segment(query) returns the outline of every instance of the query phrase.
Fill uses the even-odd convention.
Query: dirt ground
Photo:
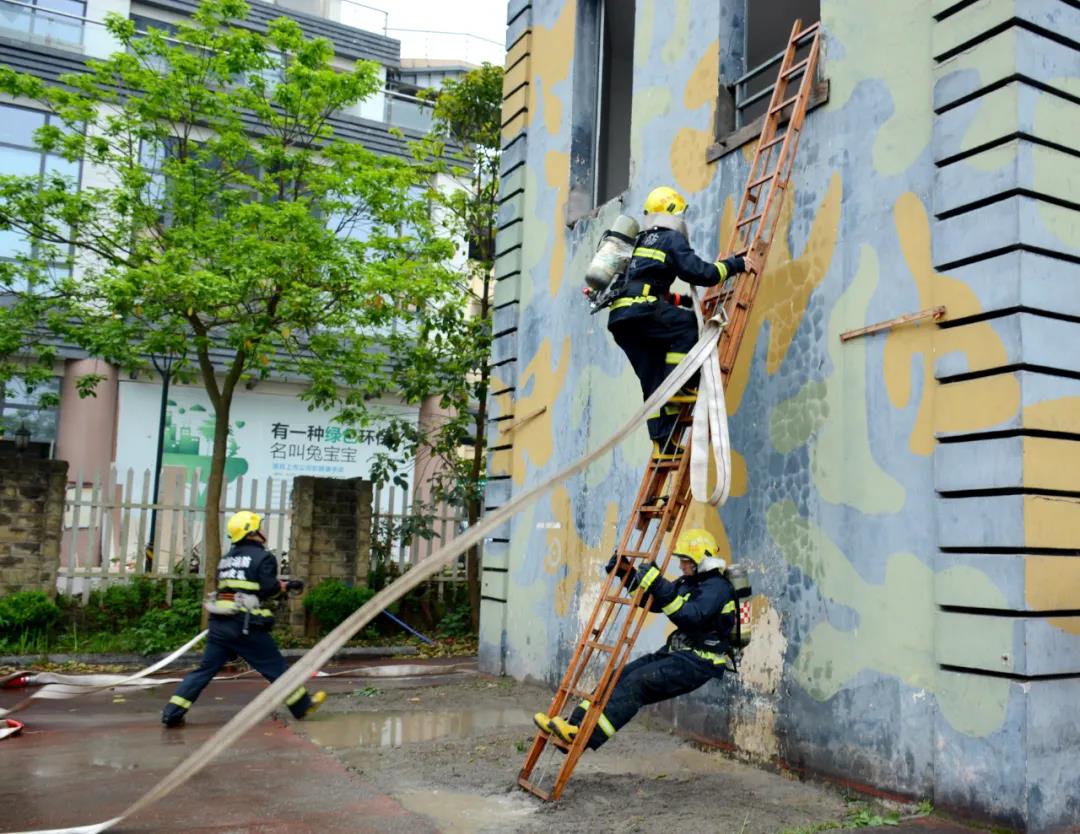
[[[824,785],[802,782],[742,763],[720,752],[700,750],[641,714],[600,751],[585,753],[559,803],[544,803],[515,787],[516,778],[534,734],[530,715],[550,704],[550,691],[505,679],[470,678],[461,682],[415,687],[384,681],[330,697],[319,715],[294,727],[314,742],[333,752],[347,767],[415,813],[426,815],[446,834],[482,834],[507,831],[582,834],[671,831],[681,834],[776,834],[843,818],[851,808],[843,795]],[[550,787],[562,755],[549,745],[537,769],[548,768],[540,784]]]

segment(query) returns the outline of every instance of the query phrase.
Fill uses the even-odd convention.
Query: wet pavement
[[[275,718],[267,718],[179,790],[116,829],[125,832],[309,832],[377,834],[473,834],[478,831],[558,830],[560,821],[526,794],[509,788],[513,769],[499,768],[507,781],[480,791],[460,777],[440,782],[435,775],[430,745],[506,734],[531,735],[531,713],[508,697],[492,708],[472,699],[453,701],[437,685],[455,683],[500,687],[477,679],[474,663],[448,659],[406,664],[392,661],[368,662],[341,675],[313,681],[309,689],[322,688],[333,694],[350,693],[370,708],[351,712],[341,699],[308,722],[294,722],[283,707]],[[124,809],[197,748],[265,685],[258,677],[212,683],[195,706],[184,729],[165,730],[158,717],[172,687],[114,695],[107,692],[66,701],[37,701],[18,717],[27,724],[22,736],[0,741],[0,831],[16,831],[84,825],[109,819]],[[376,751],[400,748],[425,775],[413,782],[394,777],[398,771],[356,772],[340,752],[360,748]],[[698,773],[744,767],[688,747],[676,747],[664,756],[654,753],[647,764],[662,769],[672,782],[687,770]],[[919,819],[880,829],[862,829],[900,834],[970,834],[977,830],[934,819]],[[582,780],[595,779],[598,769],[606,782],[627,778],[640,785],[631,760],[619,755],[581,768]],[[624,827],[609,813],[594,830],[641,830],[631,818]],[[0,707],[9,707],[29,693],[24,690],[0,690]],[[646,784],[645,792],[672,788]],[[511,754],[514,766],[520,761],[521,749]],[[410,690],[386,698],[397,688]],[[462,767],[475,768],[471,758]]]
[[[259,678],[214,682],[195,705],[184,728],[166,731],[159,722],[160,709],[170,693],[169,687],[125,694],[121,700],[109,692],[63,701],[38,700],[18,716],[26,726],[21,736],[0,741],[0,829],[7,832],[98,823],[118,814],[184,759],[266,685]],[[347,769],[334,756],[297,732],[284,708],[279,717],[265,720],[177,791],[116,829],[126,832],[329,832],[433,834],[438,831],[422,811],[412,811]],[[350,692],[366,685],[371,676],[355,675],[314,680],[312,684],[331,693]],[[380,676],[380,687],[461,679],[464,673],[459,660],[451,674],[389,680]],[[29,690],[0,690],[0,706],[9,707],[24,697]]]

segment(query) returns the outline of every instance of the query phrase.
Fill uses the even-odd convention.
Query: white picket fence
[[[386,487],[376,487],[373,498],[372,534],[374,557],[379,556],[385,558],[401,572],[425,559],[463,531],[466,525],[465,516],[449,507],[436,514],[432,522],[434,536],[429,539],[417,537],[411,538],[398,534],[401,523],[421,509],[412,500],[411,491],[390,485]],[[466,581],[465,557],[463,556],[431,579],[441,583]]]
[[[205,508],[202,497],[205,487],[200,471],[177,467],[163,468],[157,503],[153,502],[153,474],[149,469],[139,472],[114,468],[87,478],[77,472],[67,489],[57,584],[61,593],[81,596],[85,603],[93,589],[141,575],[168,583],[167,597],[171,599],[173,580],[204,575]],[[374,491],[372,528],[374,550],[403,572],[457,536],[464,527],[464,517],[448,512],[435,518],[433,540],[387,535],[387,531],[395,531],[412,510],[410,491],[392,486]],[[243,508],[261,514],[268,545],[287,569],[291,525],[291,479],[249,479],[240,476],[224,486],[220,526],[223,537],[227,517]],[[464,557],[433,578],[441,583],[466,581]],[[152,517],[156,511],[153,542],[149,541]]]
[[[64,594],[81,595],[85,602],[93,588],[126,580],[132,576],[144,576],[168,582],[170,598],[173,579],[202,575],[206,511],[200,496],[206,489],[199,470],[167,466],[162,470],[157,503],[152,500],[153,473],[148,469],[139,474],[132,469],[120,472],[114,468],[87,478],[78,472],[67,488],[57,588]],[[261,514],[269,548],[282,556],[286,555],[290,532],[290,505],[291,481],[284,479],[245,479],[241,476],[224,486],[220,525],[223,533],[228,515],[245,508]],[[149,541],[152,518],[156,512],[153,542]]]

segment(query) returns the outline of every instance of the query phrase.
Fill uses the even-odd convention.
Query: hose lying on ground
[[[95,824],[20,834],[97,834],[150,806],[176,789],[201,770],[223,751],[231,748],[244,734],[278,707],[292,691],[304,684],[319,669],[356,633],[392,603],[442,569],[509,520],[520,510],[540,497],[554,486],[580,473],[617,446],[674,395],[716,349],[721,329],[720,321],[714,317],[705,323],[700,340],[662,384],[625,425],[595,450],[536,485],[511,498],[507,503],[415,566],[378,593],[334,629],[272,684],[260,693],[171,772],[115,818]]]

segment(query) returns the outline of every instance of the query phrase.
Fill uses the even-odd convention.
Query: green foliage
[[[174,580],[171,606],[166,602],[167,584],[138,576],[125,583],[118,583],[92,592],[85,606],[78,597],[60,597],[54,605],[44,595],[36,592],[55,612],[47,626],[7,628],[0,624],[0,650],[17,654],[42,654],[52,652],[100,653],[115,652],[155,653],[175,649],[198,631],[202,599],[201,580]],[[14,605],[23,610],[25,618],[31,609],[18,600],[24,595],[11,595],[0,601],[0,616],[6,624],[10,619],[3,613],[7,605]],[[35,601],[35,610],[48,612],[48,608]]]
[[[134,649],[143,654],[150,654],[174,650],[198,633],[202,609],[200,600],[177,599],[170,608],[152,609],[144,614],[133,629]]]
[[[9,594],[0,599],[0,635],[10,637],[26,634],[40,634],[50,628],[60,615],[60,608],[42,591],[23,591]]]
[[[354,587],[349,586],[337,579],[330,578],[324,580],[306,593],[303,599],[304,608],[316,619],[323,633],[330,631],[346,619],[372,597],[375,592],[370,588],[362,586]]]
[[[472,624],[471,608],[467,600],[463,600],[452,607],[448,608],[436,627],[436,635],[440,637],[469,637],[475,634]]]
[[[338,412],[344,425],[365,427],[376,420],[367,403],[391,392],[415,403],[435,393],[451,404],[467,405],[466,379],[475,332],[464,320],[466,291],[446,266],[454,246],[431,220],[429,189],[432,170],[413,161],[380,155],[334,135],[331,119],[379,90],[377,65],[362,60],[344,72],[335,67],[332,45],[325,39],[308,39],[294,20],[278,18],[261,33],[240,25],[249,13],[244,0],[201,0],[192,20],[167,37],[163,30],[137,36],[134,22],[112,13],[106,26],[120,48],[107,59],[88,61],[86,72],[64,75],[56,85],[0,66],[0,93],[37,102],[55,118],[35,135],[40,149],[112,172],[106,184],[83,187],[59,175],[0,176],[0,231],[20,231],[32,240],[34,256],[0,264],[0,384],[16,373],[43,379],[54,357],[43,336],[59,337],[103,359],[130,369],[145,368],[151,355],[172,356],[177,379],[200,379],[213,408],[216,431],[206,499],[213,506],[220,496],[232,395],[246,381],[285,375],[309,379],[308,402]],[[211,577],[221,551],[217,514],[208,517],[206,568]],[[79,261],[78,275],[49,267]],[[37,356],[25,372],[16,358]]]

